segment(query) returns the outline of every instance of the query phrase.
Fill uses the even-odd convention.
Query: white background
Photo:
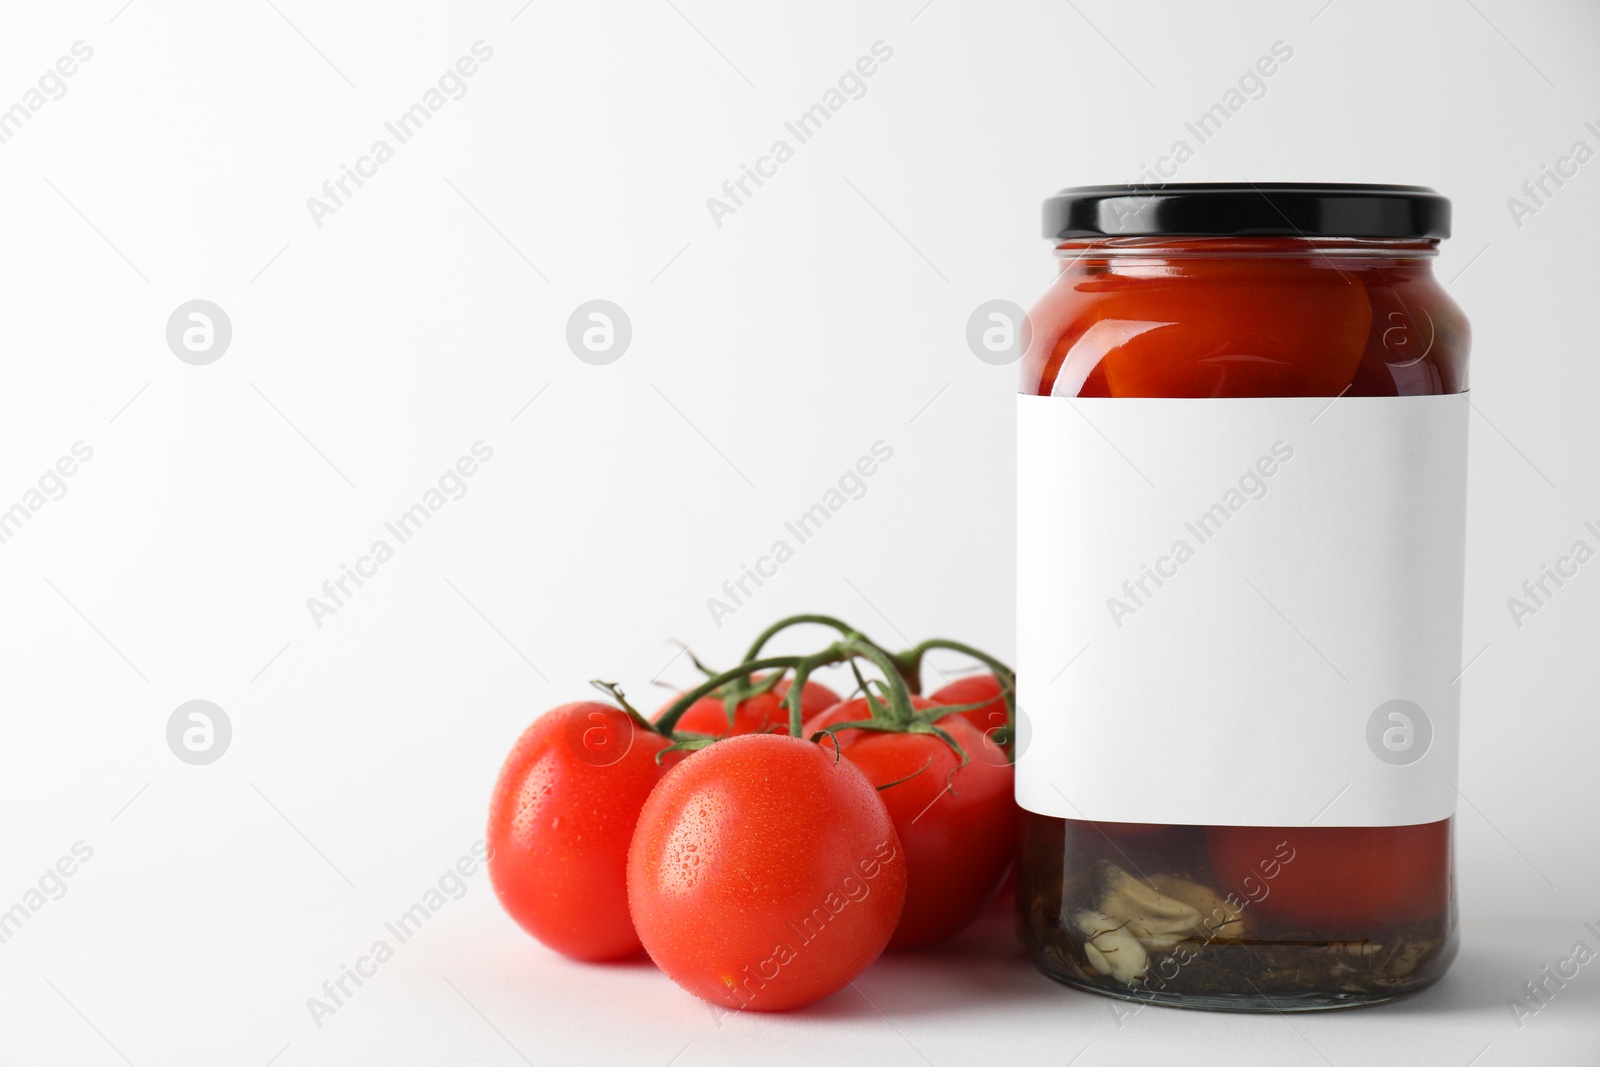
[[[79,39],[95,55],[0,151],[5,389],[0,390],[0,504],[14,503],[80,438],[95,455],[0,551],[4,662],[0,908],[17,901],[79,839],[94,855],[0,952],[0,1063],[634,1063],[841,1060],[950,1065],[999,1058],[1045,1063],[1581,1063],[1600,1057],[1600,962],[1519,1029],[1506,1003],[1600,919],[1595,797],[1600,560],[1517,629],[1505,601],[1600,517],[1593,315],[1600,161],[1590,162],[1519,228],[1505,202],[1600,122],[1600,13],[1579,2],[1158,4],[905,3],[359,4],[105,0],[0,11],[0,108],[15,102]],[[1456,201],[1456,230],[1437,266],[1474,325],[1472,448],[1459,847],[1464,953],[1439,988],[1400,1006],[1314,1018],[1230,1017],[1148,1009],[1119,1027],[1104,1000],[1055,987],[1019,958],[1001,917],[941,953],[885,961],[828,1003],[783,1018],[715,1017],[647,965],[578,967],[534,945],[500,913],[482,873],[321,1029],[305,1004],[478,839],[497,762],[523,725],[603,675],[656,702],[652,681],[691,678],[670,638],[726,663],[765,621],[801,609],[841,613],[888,643],[940,633],[1012,652],[1014,369],[985,366],[965,346],[966,317],[983,300],[1033,301],[1053,275],[1038,203],[1059,185],[1133,179],[1281,39],[1295,54],[1177,176],[1183,180],[1399,181],[1434,185]],[[345,608],[314,626],[306,602],[480,438],[495,457]],[[880,438],[895,457],[748,605],[716,628],[705,604]],[[480,38],[495,57],[321,229],[305,205]],[[894,58],[744,206],[716,227],[704,204],[881,39]],[[220,303],[233,322],[232,347],[209,367],[180,363],[163,336],[172,309],[196,297]],[[625,307],[635,338],[615,365],[580,363],[563,342],[567,316],[592,297]],[[219,763],[189,767],[166,748],[167,716],[196,697],[227,709],[234,741]]]

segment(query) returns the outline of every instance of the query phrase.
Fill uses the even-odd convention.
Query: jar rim
[[[1056,256],[1073,262],[1115,259],[1122,263],[1143,258],[1155,261],[1190,259],[1300,259],[1315,257],[1332,260],[1426,260],[1438,256],[1439,240],[1430,238],[1385,238],[1307,237],[1271,235],[1221,236],[1159,236],[1115,237],[1096,236],[1064,238],[1055,243]]]
[[[1055,241],[1100,237],[1203,237],[1207,236],[1404,239],[1441,239],[1450,236],[1451,201],[1427,186],[1354,183],[1270,183],[1228,182],[1069,186],[1043,202],[1043,235]]]

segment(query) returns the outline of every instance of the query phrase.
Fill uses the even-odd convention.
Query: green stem
[[[747,663],[758,656],[765,644],[782,631],[795,625],[808,624],[816,624],[828,626],[836,630],[846,639],[863,636],[850,625],[834,617],[817,614],[801,614],[779,620],[758,635],[748,650],[744,658]]]
[[[753,659],[707,679],[698,686],[680,695],[659,718],[652,728],[670,737],[677,722],[694,702],[726,685],[738,682],[764,670],[793,671],[794,679],[785,698],[791,736],[800,737],[804,733],[801,714],[804,683],[811,673],[820,667],[845,662],[853,658],[864,658],[875,664],[884,673],[888,686],[890,719],[901,726],[913,721],[915,710],[911,703],[909,689],[899,673],[893,656],[857,634],[810,656],[784,656]]]
[[[687,691],[671,704],[655,723],[655,729],[666,735],[670,735],[677,722],[692,704],[726,684],[747,677],[760,670],[783,669],[793,669],[803,661],[804,657],[784,656],[748,661],[729,670],[712,676],[694,688]]]
[[[979,661],[989,667],[1001,683],[1002,695],[1007,711],[1007,738],[1015,739],[1016,701],[1016,678],[1014,670],[1001,661],[978,649],[960,642],[939,638],[934,638],[923,641],[900,656],[916,664],[919,671],[924,655],[928,650],[938,648],[957,652]]]
[[[591,686],[612,697],[621,708],[635,723],[649,732],[662,732],[642,714],[628,701],[619,685],[599,679],[595,679],[590,682]]]
[[[794,668],[794,678],[784,700],[784,705],[788,714],[790,736],[802,737],[802,723],[803,691],[812,668],[809,663],[803,662]]]
[[[821,614],[800,614],[782,619],[774,623],[755,638],[744,658],[747,663],[754,660],[769,641],[779,633],[796,625],[813,624],[831,627],[838,632],[845,641],[852,641],[879,651],[890,661],[894,673],[903,680],[912,693],[920,693],[920,683],[916,662],[902,657],[908,654],[896,654],[889,651],[849,624],[835,617]]]
[[[911,682],[901,672],[899,658],[867,640],[863,639],[859,641],[847,641],[843,643],[845,647],[874,663],[884,675],[889,693],[889,708],[892,720],[900,726],[909,723],[916,713],[910,697],[914,690]]]
[[[954,651],[980,661],[991,669],[1005,683],[1015,683],[1015,672],[1003,662],[975,647],[956,641],[940,638],[931,638],[900,655],[910,661],[915,661],[919,666],[926,652],[936,648]]]

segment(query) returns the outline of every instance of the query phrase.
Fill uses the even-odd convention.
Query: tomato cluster
[[[837,992],[887,949],[910,949],[942,941],[966,928],[994,896],[1011,867],[1016,823],[1009,742],[1015,679],[1007,666],[968,646],[938,639],[892,654],[843,623],[825,616],[796,616],[763,632],[739,667],[710,677],[646,719],[609,685],[615,703],[588,701],[562,705],[539,717],[520,737],[502,767],[489,809],[490,876],[506,912],[539,941],[574,959],[602,962],[644,951],[678,984],[698,997],[736,1009],[786,1010]],[[992,672],[961,679],[924,698],[917,693],[925,654],[936,647],[969,654]],[[799,622],[828,624],[840,637],[812,656],[762,656],[770,637]],[[845,699],[808,677],[814,669],[849,664],[859,687]]]

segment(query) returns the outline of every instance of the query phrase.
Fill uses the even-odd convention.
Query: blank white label
[[[1073,819],[1201,825],[1411,825],[1449,817],[1455,808],[1463,583],[1467,396],[1198,399],[1018,397],[1018,802],[1029,811]]]

